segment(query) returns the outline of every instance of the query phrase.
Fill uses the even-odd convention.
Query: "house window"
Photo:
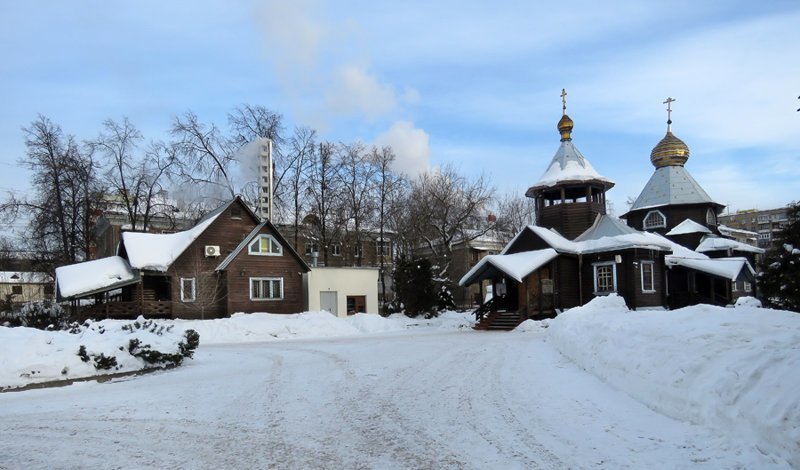
[[[12,294],[15,295],[21,295],[22,293],[22,286],[20,285],[16,285],[12,286]]]
[[[716,221],[716,216],[714,212],[710,207],[707,211],[706,216],[706,221],[707,225],[715,225]]]
[[[648,212],[644,219],[643,226],[645,230],[651,229],[655,228],[666,227],[666,218],[663,213],[657,210],[652,211]]]
[[[242,215],[242,210],[240,209],[242,208],[237,205],[232,205],[231,208],[230,215],[232,219],[241,219]]]
[[[594,271],[594,290],[596,294],[603,294],[612,292],[616,292],[616,264],[613,262],[606,262],[604,263],[598,263],[593,265]]]
[[[355,245],[354,249],[354,253],[356,258],[361,258],[363,255],[363,243],[360,242]]]
[[[274,278],[261,277],[257,278],[250,278],[250,300],[278,300],[283,298],[283,278]]]
[[[736,281],[732,281],[731,284],[731,291],[733,292],[737,292],[738,288],[738,282]]]
[[[642,292],[647,293],[651,293],[655,292],[654,275],[654,261],[641,261],[641,284]]]
[[[391,242],[387,241],[378,241],[376,244],[377,252],[378,256],[387,257],[391,257]]]
[[[752,292],[752,286],[750,282],[745,281],[744,284],[744,291],[747,292]]]
[[[191,302],[195,301],[196,297],[196,282],[195,278],[181,278],[180,281],[181,297],[181,301],[186,302]]]
[[[305,252],[306,256],[312,256],[314,252],[315,253],[319,253],[318,243],[306,243],[305,246]]]
[[[274,237],[270,235],[262,234],[257,237],[249,244],[248,253],[251,255],[274,256],[279,256],[283,254],[282,246],[277,241]]]
[[[335,243],[331,245],[331,249],[330,251],[333,256],[341,256],[341,244],[339,243]]]

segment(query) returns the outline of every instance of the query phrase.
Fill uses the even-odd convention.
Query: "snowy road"
[[[520,468],[732,468],[759,461],[759,454],[745,444],[732,442],[705,429],[666,418],[572,365],[544,341],[541,333],[528,334],[457,331],[200,347],[195,360],[176,370],[110,383],[85,383],[64,388],[0,394],[0,468]]]

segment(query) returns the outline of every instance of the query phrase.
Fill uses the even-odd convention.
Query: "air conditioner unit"
[[[209,245],[205,246],[205,256],[208,257],[216,257],[220,256],[220,246],[214,245]]]

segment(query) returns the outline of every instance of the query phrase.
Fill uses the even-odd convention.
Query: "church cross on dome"
[[[668,97],[663,103],[663,104],[667,104],[668,120],[667,122],[668,126],[668,132],[671,131],[671,123],[672,125],[671,116],[671,103],[676,101],[677,100],[670,97]]]
[[[561,96],[562,100],[562,110],[564,115],[566,115],[566,100],[567,92],[562,88]]]

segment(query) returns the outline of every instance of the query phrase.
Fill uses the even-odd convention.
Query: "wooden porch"
[[[135,319],[139,316],[142,315],[148,318],[173,318],[173,307],[171,301],[156,300],[146,300],[142,301],[114,301],[106,302],[84,307],[77,307],[73,312],[72,317],[73,321],[83,321],[87,319]]]

